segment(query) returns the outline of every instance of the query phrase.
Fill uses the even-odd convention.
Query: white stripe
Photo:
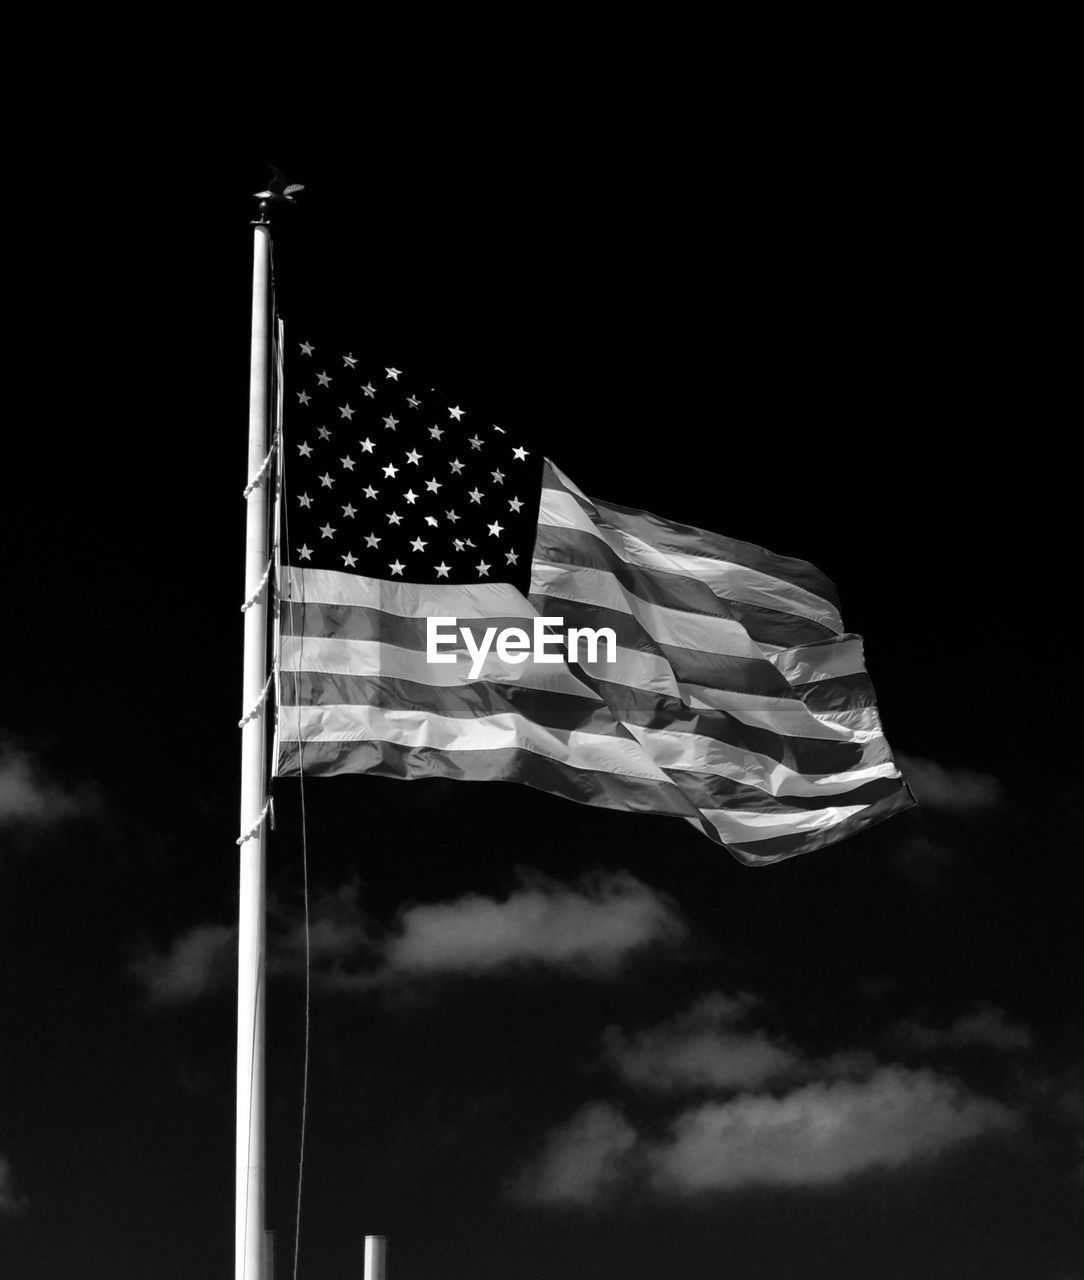
[[[763,658],[780,647],[756,644],[739,622],[715,616],[693,614],[685,611],[649,603],[630,593],[609,572],[585,567],[554,565],[539,561],[533,561],[531,591],[558,601],[565,600],[592,606],[609,608],[633,616],[656,643],[728,656],[755,658]]]
[[[676,681],[670,664],[660,655],[617,646],[615,662],[588,662],[581,658],[580,665],[589,676],[648,693],[676,698],[691,710],[719,710],[729,713],[745,724],[788,736],[854,743],[867,742],[880,735],[879,722],[869,717],[869,708],[858,708],[849,712],[817,713],[799,700],[724,690]]]
[[[843,794],[867,782],[883,778],[900,778],[899,770],[892,761],[857,767],[841,773],[814,775],[800,773],[768,756],[700,735],[628,725],[629,730],[643,746],[647,754],[663,769],[704,773],[727,778],[777,797],[795,796],[808,797],[829,794]]]
[[[841,636],[839,642],[828,641],[781,650],[765,655],[792,684],[802,684],[834,677],[865,673],[862,636],[853,634]]]
[[[462,643],[455,649],[447,645],[442,651],[456,654],[456,663],[429,663],[424,651],[408,649],[374,640],[286,635],[281,639],[280,666],[284,672],[315,672],[370,677],[382,676],[442,687],[460,686],[469,682],[473,658]],[[569,671],[566,664],[540,664],[529,660],[519,665],[503,661],[492,650],[487,656],[477,679],[492,683],[502,683],[578,696],[602,703],[602,699]]]
[[[722,809],[702,810],[701,814],[716,830],[725,844],[745,843],[785,836],[826,830],[867,809],[869,805],[853,805],[814,810],[789,810],[784,813],[756,813]]]
[[[453,584],[448,585],[393,582],[329,570],[283,566],[280,588],[283,598],[296,602],[367,607],[404,617],[451,616],[465,620],[496,617],[529,618],[537,617],[537,610],[513,585],[505,583]]]
[[[842,623],[838,612],[831,603],[796,585],[746,566],[706,556],[662,550],[644,538],[594,521],[572,495],[557,489],[542,488],[538,525],[577,529],[598,538],[626,563],[656,572],[679,575],[701,582],[718,598],[762,606],[814,620],[838,632],[842,632]]]
[[[328,742],[383,741],[409,747],[431,747],[442,751],[523,749],[572,767],[643,779],[674,787],[667,775],[647,757],[636,741],[628,738],[548,728],[511,713],[471,719],[447,717],[415,709],[391,709],[366,706],[283,706],[279,708],[279,742]]]

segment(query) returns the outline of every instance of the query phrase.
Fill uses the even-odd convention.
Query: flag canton
[[[542,458],[513,432],[474,412],[401,368],[372,365],[349,353],[303,341],[286,351],[282,448],[283,556],[289,564],[407,582],[510,582],[526,593],[541,483]]]

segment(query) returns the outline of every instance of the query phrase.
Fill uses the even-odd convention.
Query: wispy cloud
[[[586,1106],[550,1135],[536,1159],[510,1187],[510,1198],[526,1203],[565,1205],[593,1205],[623,1180],[630,1160],[641,1143],[636,1131],[615,1108],[604,1102]]]
[[[622,873],[588,877],[570,886],[533,876],[502,900],[472,893],[449,903],[413,906],[401,913],[395,931],[382,947],[385,973],[404,977],[451,973],[472,974],[526,964],[612,977],[633,954],[653,944],[680,942],[686,931],[674,907],[665,898],[630,875]]]
[[[610,1099],[589,1104],[549,1135],[514,1185],[512,1194],[523,1202],[585,1205],[634,1186],[667,1195],[722,1193],[753,1185],[826,1186],[878,1169],[895,1169],[925,1161],[984,1135],[1009,1132],[1023,1123],[1025,1109],[975,1092],[944,1071],[885,1062],[869,1049],[854,1048],[823,1056],[809,1054],[753,1022],[763,1020],[764,1006],[755,995],[711,992],[668,1021],[632,1032],[611,1026],[602,1035],[602,1061],[622,1083],[639,1091],[629,1101],[638,1110],[644,1089],[671,1095],[671,1119],[660,1135],[657,1101],[642,1125]],[[1029,1047],[1031,1034],[993,1006],[981,1005],[940,1032],[916,1022],[897,1025],[888,1040],[916,1050],[956,1050],[979,1045],[1001,1052]]]
[[[0,827],[21,826],[43,826],[83,815],[95,808],[95,799],[89,787],[71,788],[47,777],[40,763],[29,753],[8,742],[0,742]]]
[[[961,1049],[980,1047],[1011,1053],[1031,1051],[1034,1043],[1034,1036],[1030,1029],[1022,1024],[1012,1022],[1001,1009],[987,1003],[981,1003],[969,1012],[963,1014],[946,1028],[936,1028],[918,1020],[906,1020],[899,1023],[887,1033],[886,1039],[890,1042],[920,1050]]]
[[[752,1184],[827,1185],[876,1168],[896,1168],[929,1157],[984,1134],[1016,1127],[1020,1117],[999,1102],[971,1094],[959,1083],[929,1072],[893,1066],[879,1069],[864,1081],[811,1082],[780,1097],[743,1095],[728,1101],[707,1103],[683,1112],[673,1123],[669,1139],[649,1146],[644,1156],[655,1186],[678,1193],[734,1189]]]
[[[146,946],[130,963],[130,973],[140,982],[151,1005],[164,1006],[187,1004],[232,984],[236,970],[237,927],[218,924],[202,924],[185,931],[161,951]]]
[[[609,1027],[603,1035],[605,1060],[629,1083],[660,1090],[705,1086],[724,1087],[753,1087],[792,1073],[801,1065],[799,1055],[786,1044],[757,1029],[741,1029],[741,1024],[758,1001],[748,993],[733,997],[714,991],[697,1000],[689,1010],[658,1026],[629,1035],[617,1027]]]
[[[1002,787],[998,779],[992,775],[965,768],[950,768],[926,759],[905,756],[897,758],[897,764],[920,804],[953,813],[968,813],[996,808],[1002,801]]]
[[[17,1193],[9,1159],[0,1154],[0,1216],[12,1217],[21,1215],[27,1208],[27,1200]]]
[[[615,978],[632,957],[653,946],[680,944],[687,929],[669,900],[626,873],[589,876],[570,886],[525,873],[518,888],[501,898],[471,893],[450,902],[412,905],[401,910],[389,927],[381,928],[361,908],[357,880],[315,895],[310,906],[309,959],[314,984],[330,991],[393,989],[442,978],[486,975],[540,968],[601,980]],[[180,1004],[214,991],[231,979],[237,930],[220,924],[201,924],[178,936],[163,949],[144,947],[129,967],[154,1004]],[[270,905],[269,969],[276,974],[300,974],[305,962],[305,929],[297,912]]]

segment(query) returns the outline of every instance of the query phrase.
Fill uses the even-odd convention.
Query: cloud
[[[757,1000],[748,994],[732,998],[716,991],[701,998],[688,1011],[663,1024],[627,1037],[618,1027],[609,1027],[604,1034],[604,1057],[627,1083],[659,1090],[706,1086],[725,1087],[752,1087],[794,1072],[802,1066],[800,1057],[792,1048],[760,1031],[737,1029]]]
[[[370,927],[358,903],[360,880],[356,877],[339,887],[320,891],[310,900],[308,950],[310,961],[318,975],[341,961],[358,957],[374,946]],[[274,901],[268,905],[272,932],[270,965],[273,972],[303,972],[306,947],[304,919],[297,912],[289,913]]]
[[[622,1180],[629,1159],[639,1143],[637,1133],[616,1109],[604,1102],[584,1106],[565,1124],[550,1135],[538,1156],[519,1177],[510,1189],[511,1198],[527,1203],[573,1205],[587,1205],[596,1202]]]
[[[531,966],[596,978],[614,978],[633,955],[653,945],[679,943],[686,935],[685,925],[667,900],[629,874],[590,875],[572,886],[530,876],[504,899],[471,894],[446,903],[418,904],[403,909],[389,929],[380,931],[360,907],[358,880],[315,895],[310,906],[309,958],[314,985],[339,992],[385,989],[442,977],[492,974]],[[162,950],[145,947],[130,965],[130,972],[140,981],[153,1005],[181,1004],[218,990],[232,980],[236,948],[236,927],[204,923],[181,934]],[[299,914],[269,903],[269,972],[303,975],[305,963],[305,928]]]
[[[0,826],[44,826],[82,815],[94,808],[94,801],[89,789],[69,789],[46,779],[39,764],[27,753],[7,743],[0,743]]]
[[[901,1022],[891,1029],[886,1038],[895,1043],[922,1050],[959,1049],[982,1047],[1007,1052],[1029,1052],[1034,1046],[1034,1037],[1029,1027],[1010,1021],[1004,1011],[987,1003],[981,1003],[972,1011],[963,1015],[945,1029],[937,1029],[915,1020]]]
[[[569,887],[534,875],[502,900],[473,893],[447,903],[412,905],[401,912],[391,932],[379,943],[380,963],[377,971],[340,979],[339,986],[382,984],[449,975],[478,975],[531,966],[605,978],[615,976],[632,955],[656,944],[674,944],[685,938],[686,928],[669,901],[627,873],[590,876]]]
[[[27,1201],[18,1194],[16,1190],[9,1160],[4,1156],[0,1154],[0,1217],[12,1217],[21,1215],[27,1209]]]
[[[960,1084],[932,1073],[892,1066],[880,1069],[865,1081],[812,1082],[780,1097],[743,1095],[725,1102],[705,1104],[682,1113],[673,1123],[670,1137],[645,1153],[652,1183],[677,1194],[733,1189],[755,1184],[818,1186],[831,1184],[875,1168],[897,1168],[935,1155],[987,1133],[1013,1128],[1019,1121],[1015,1113],[997,1101],[972,1095]]]
[[[639,1182],[660,1194],[679,1196],[727,1193],[755,1186],[826,1187],[871,1171],[915,1165],[982,1136],[1010,1131],[1021,1123],[1020,1115],[996,1100],[975,1095],[958,1082],[929,1071],[887,1065],[863,1080],[816,1081],[779,1095],[744,1093],[724,1101],[706,1102],[680,1111],[662,1139],[638,1131],[613,1105],[602,1102],[587,1105],[547,1138],[539,1153],[514,1183],[511,1195],[522,1202],[587,1206]]]
[[[625,1188],[640,1188],[662,1195],[720,1194],[751,1186],[824,1187],[878,1169],[896,1169],[924,1161],[984,1135],[1009,1132],[1022,1123],[1026,1111],[978,1094],[944,1072],[883,1062],[868,1049],[850,1048],[824,1056],[811,1055],[753,1023],[762,1002],[749,992],[732,996],[715,990],[672,1019],[632,1033],[612,1025],[602,1034],[602,1062],[625,1085],[671,1095],[669,1122],[660,1134],[658,1101],[651,1100],[647,1126],[628,1118],[609,1100],[589,1104],[551,1134],[515,1184],[514,1193],[522,1201],[587,1205]],[[1011,1052],[1031,1048],[1031,1033],[991,1005],[982,1004],[939,1032],[915,1022],[900,1024],[886,1039],[917,1049],[964,1049],[977,1045]]]
[[[191,928],[174,939],[164,951],[146,949],[130,963],[129,971],[142,984],[151,1005],[178,1005],[192,1002],[208,994],[226,987],[235,981],[237,941],[237,927],[218,924],[205,924]]]
[[[929,760],[910,757],[897,757],[897,763],[906,781],[911,787],[920,805],[953,813],[971,813],[995,808],[1003,801],[1000,781],[991,775],[968,769],[951,769]]]

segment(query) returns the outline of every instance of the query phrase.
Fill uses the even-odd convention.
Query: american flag
[[[913,804],[882,731],[859,637],[843,630],[833,585],[810,564],[642,512],[587,498],[561,470],[503,425],[487,421],[408,372],[305,341],[289,353],[280,460],[278,687],[275,761],[278,776],[370,772],[407,779],[427,777],[517,781],[591,805],[684,818],[747,864],[767,864],[829,844]],[[492,650],[479,671],[461,638],[452,665],[427,661],[427,619],[452,618],[479,642],[487,628],[530,627],[536,616],[561,617],[566,627],[611,628],[617,657],[578,655],[558,664],[507,661]]]

